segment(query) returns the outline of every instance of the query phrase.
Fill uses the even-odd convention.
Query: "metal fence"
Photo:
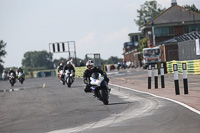
[[[197,55],[196,52],[197,48],[196,41],[194,40],[187,40],[189,41],[179,42],[178,45],[178,49],[179,61],[188,60],[193,60],[200,59],[200,55]]]

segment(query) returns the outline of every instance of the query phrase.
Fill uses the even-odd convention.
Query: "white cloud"
[[[123,42],[127,41],[127,37],[130,32],[130,30],[126,27],[123,28],[118,31],[113,32],[107,35],[105,39],[105,41],[112,42]]]
[[[82,46],[86,47],[84,46],[94,43],[95,35],[96,35],[96,31],[93,31],[89,33],[78,41],[78,46],[84,47]]]
[[[76,46],[77,52],[77,56],[82,58],[83,57],[84,57],[86,53],[92,53],[91,50],[93,51],[93,50],[97,44],[96,42],[96,38],[97,34],[96,31],[92,31],[90,32],[85,36],[78,41]]]

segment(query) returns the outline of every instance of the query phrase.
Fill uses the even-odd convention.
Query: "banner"
[[[196,55],[200,55],[200,50],[199,39],[197,39],[195,40],[196,44]]]

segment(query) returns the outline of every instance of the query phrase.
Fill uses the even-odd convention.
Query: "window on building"
[[[155,36],[169,36],[174,35],[174,27],[156,27],[154,28]]]
[[[184,33],[189,33],[189,26],[185,25],[187,26],[184,26]]]
[[[135,40],[134,36],[132,36],[132,42],[136,41]]]
[[[169,31],[169,35],[174,35],[174,27],[168,27]]]
[[[194,25],[190,25],[190,32],[193,31],[200,31],[200,24],[192,24]]]
[[[135,41],[138,42],[138,35],[135,35]]]

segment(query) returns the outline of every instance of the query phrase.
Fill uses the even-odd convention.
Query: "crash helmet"
[[[72,65],[72,63],[73,62],[69,61],[68,60],[67,65]]]
[[[94,62],[92,60],[88,60],[86,64],[87,68],[92,69],[93,69],[94,65]]]

